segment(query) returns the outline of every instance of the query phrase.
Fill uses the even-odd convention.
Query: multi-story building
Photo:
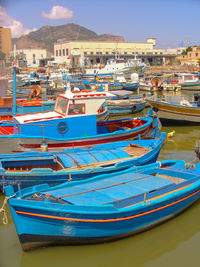
[[[11,52],[11,57],[15,58],[17,65],[23,67],[23,66],[32,67],[36,67],[36,68],[40,66],[40,61],[46,58],[47,57],[47,53],[46,49],[15,49],[15,50]]]
[[[145,62],[151,64],[163,64],[163,55],[166,51],[163,49],[155,49],[156,39],[154,38],[148,38],[146,42],[112,42],[108,41],[104,42],[100,41],[69,41],[61,40],[54,44],[54,55],[55,61],[59,64],[68,63],[70,58],[72,65],[91,65],[100,63],[101,64],[105,64],[106,60],[111,57],[117,57],[117,56],[125,58],[133,58],[137,57],[143,59],[141,60]]]
[[[10,28],[5,28],[0,26],[0,51],[1,51],[6,54],[6,59],[10,58],[9,57],[9,54],[12,49],[12,47],[11,32]]]
[[[188,58],[191,63],[191,64],[198,65],[200,64],[200,47],[192,47],[192,51],[188,52]]]
[[[200,47],[192,47],[192,51],[190,51],[185,55],[180,56],[177,58],[181,63],[182,64],[192,65],[199,66],[200,62]]]

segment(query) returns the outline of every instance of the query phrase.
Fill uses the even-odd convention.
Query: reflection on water
[[[118,241],[104,244],[77,246],[72,246],[50,247],[29,252],[23,252],[21,248],[9,210],[8,206],[6,206],[8,213],[9,224],[3,226],[1,214],[0,217],[0,267],[16,267],[20,266],[25,267],[44,267],[65,266],[76,267],[93,266],[97,267],[128,266],[143,266],[147,267],[164,266],[199,266],[200,255],[199,251],[200,237],[200,200],[197,203],[179,216],[153,229],[137,235]],[[175,130],[175,134],[173,138],[167,139],[158,160],[169,159],[182,159],[188,162],[196,161],[194,150],[195,141],[200,139],[200,126],[189,126],[185,127],[181,126],[174,126],[170,127],[163,127],[162,131],[170,132]],[[2,206],[4,198],[3,193],[0,197],[0,207]]]

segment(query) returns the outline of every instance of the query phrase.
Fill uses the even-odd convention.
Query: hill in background
[[[43,48],[52,53],[53,51],[54,43],[58,41],[56,40],[63,39],[64,39],[68,41],[71,40],[79,40],[102,41],[112,41],[117,42],[124,41],[124,38],[121,36],[116,36],[109,34],[98,35],[97,33],[79,25],[72,23],[67,24],[58,26],[44,26],[42,27],[38,30],[22,36],[18,38],[14,38],[13,40],[13,44],[16,44],[17,49],[24,48]]]

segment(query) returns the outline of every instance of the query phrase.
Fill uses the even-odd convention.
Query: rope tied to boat
[[[13,195],[9,197],[5,197],[2,207],[0,209],[0,215],[2,212],[2,220],[4,225],[8,224],[8,218],[6,213],[6,209],[4,208],[7,202],[10,198],[15,197],[16,194]]]
[[[159,167],[162,167],[162,165],[161,161],[157,161],[157,162],[159,165]]]

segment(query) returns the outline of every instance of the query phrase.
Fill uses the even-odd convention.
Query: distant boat
[[[88,69],[85,69],[85,73],[81,76],[84,78],[88,78],[96,76],[100,77],[105,76],[112,76],[116,73],[121,72],[125,73],[129,73],[129,74],[137,70],[137,69],[141,69],[145,67],[145,64],[141,62],[141,59],[127,60],[126,60],[122,58],[111,58],[109,59],[108,59],[106,64],[105,67],[101,67],[99,66]]]
[[[38,184],[47,183],[52,186],[68,181],[75,181],[90,178],[98,174],[115,172],[121,170],[131,167],[134,165],[142,165],[152,163],[156,161],[167,134],[162,132],[160,137],[149,139],[115,142],[104,144],[95,145],[90,147],[82,148],[73,148],[58,152],[29,152],[13,154],[0,155],[0,164],[1,168],[0,177],[0,189],[9,184],[13,185],[16,190],[19,183],[22,188]]]
[[[184,90],[200,90],[200,82],[199,78],[194,75],[196,74],[188,73],[176,73],[173,78],[170,79],[171,83],[176,83],[181,86],[181,89]]]
[[[97,176],[93,178],[82,181],[72,182],[68,182],[55,187],[51,187],[46,184],[27,188],[23,190],[19,187],[16,193],[11,185],[5,187],[5,192],[8,199],[9,205],[19,239],[24,250],[29,250],[38,247],[50,245],[76,244],[95,243],[110,241],[126,237],[148,229],[166,221],[174,217],[185,210],[200,198],[200,165],[185,164],[186,162],[178,160],[165,160],[165,161],[143,166],[138,166],[114,173]]]

